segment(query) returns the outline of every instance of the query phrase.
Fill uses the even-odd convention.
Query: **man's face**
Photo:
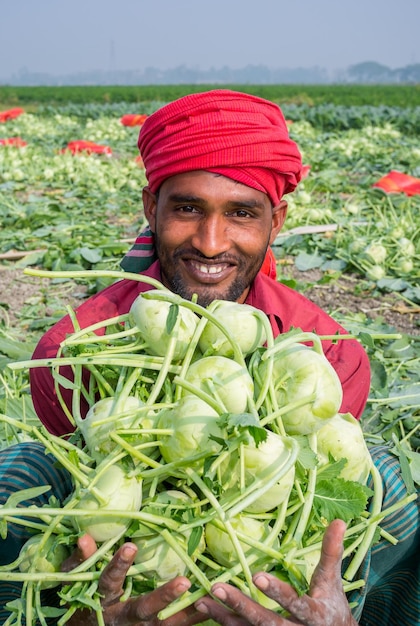
[[[169,177],[162,185],[157,197],[146,188],[143,195],[145,213],[155,237],[155,243],[161,266],[162,283],[174,292],[189,300],[196,294],[201,305],[206,306],[216,299],[244,302],[252,282],[262,265],[267,248],[277,235],[284,222],[287,204],[282,201],[278,207],[272,208],[270,200],[266,194],[222,176],[204,171],[194,171]]]

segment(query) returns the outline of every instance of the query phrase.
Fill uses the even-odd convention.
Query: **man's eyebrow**
[[[244,199],[242,200],[230,200],[226,202],[226,206],[231,209],[246,208],[252,209],[255,208],[265,208],[264,202],[256,199]],[[173,193],[169,195],[168,200],[172,202],[179,203],[202,203],[206,204],[206,200],[202,197],[190,194]]]
[[[235,208],[247,208],[251,209],[256,208],[260,208],[264,209],[265,205],[263,201],[261,201],[254,199],[250,199],[246,200],[245,199],[241,200],[231,200],[226,203],[228,207]]]
[[[168,200],[173,202],[182,203],[194,203],[203,202],[204,200],[198,196],[187,194],[173,193],[169,195]]]

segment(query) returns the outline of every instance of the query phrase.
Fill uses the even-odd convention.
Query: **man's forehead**
[[[159,190],[159,197],[166,200],[181,201],[198,201],[212,198],[234,203],[246,203],[249,207],[256,206],[271,206],[271,202],[267,194],[228,177],[212,172],[197,170],[173,176],[165,180],[162,184]]]

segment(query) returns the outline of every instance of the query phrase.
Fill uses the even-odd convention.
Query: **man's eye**
[[[177,210],[185,213],[189,213],[196,212],[197,210],[196,208],[190,205],[185,205],[178,207],[178,209]]]
[[[234,217],[238,217],[242,218],[251,217],[251,215],[248,210],[242,209],[244,210],[237,209],[233,214]]]

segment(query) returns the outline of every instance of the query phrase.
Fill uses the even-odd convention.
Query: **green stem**
[[[379,522],[371,521],[371,522],[365,533],[363,540],[357,549],[343,577],[348,580],[352,580],[356,574],[371,545]],[[381,513],[381,509],[383,497],[383,487],[381,475],[372,460],[371,467],[371,471],[373,482],[373,488],[374,494],[372,499],[371,508],[372,518]]]
[[[136,459],[143,463],[148,467],[151,467],[157,469],[162,469],[164,466],[160,463],[152,459],[148,456],[140,452],[138,448],[132,446],[127,442],[119,435],[115,432],[110,432],[110,438],[114,441],[131,456]],[[151,442],[147,445],[155,447],[157,446],[157,442]]]
[[[277,421],[279,417],[283,416],[289,412],[306,405],[310,403],[317,399],[317,394],[313,392],[313,394],[306,396],[295,401],[287,403],[286,405],[271,413],[270,413],[265,417],[260,419],[260,425],[265,426],[272,423]]]
[[[147,400],[147,405],[154,404],[158,398],[169,372],[175,351],[177,340],[177,335],[176,330],[180,322],[180,317],[178,314],[175,326],[172,333],[167,347],[167,351],[163,361],[157,378]]]
[[[292,331],[290,334],[284,335],[279,335],[276,339],[273,346],[262,355],[262,360],[266,360],[282,352],[297,343],[303,343],[310,342],[313,344],[313,348],[317,353],[322,355],[324,354],[321,343],[322,337],[310,332],[299,332],[297,333]]]
[[[174,536],[166,529],[162,529],[164,530],[159,531],[161,535],[179,557],[180,557],[191,572],[196,578],[204,589],[209,593],[211,589],[211,584],[204,572],[197,566],[191,557],[189,557],[185,550],[181,546]]]
[[[243,492],[225,501],[221,500],[221,504],[231,518],[242,512],[256,500],[263,495],[277,483],[281,480],[294,465],[296,461],[298,453],[298,444],[294,439],[290,438],[285,441],[285,445],[289,448],[288,453],[282,461],[278,460],[276,468],[273,470],[271,465],[259,475],[255,480],[245,488]]]
[[[300,545],[308,523],[313,508],[313,504],[315,493],[317,471],[316,467],[308,470],[308,480],[304,504],[300,516],[299,522],[293,536],[297,546]],[[317,450],[317,441],[316,434],[312,433],[308,438],[309,445],[314,453],[316,454]]]
[[[102,335],[97,335],[96,331],[112,325],[125,322],[129,319],[129,314],[115,316],[93,324],[74,332],[60,343],[62,347],[65,347],[75,345],[83,345],[92,341],[97,342],[109,341],[122,338],[133,335],[138,333],[138,329],[134,327],[119,332]],[[90,335],[87,338],[86,335]]]
[[[44,278],[84,278],[88,279],[97,278],[104,278],[127,279],[132,280],[150,285],[156,289],[167,291],[171,293],[161,282],[148,276],[127,272],[115,270],[91,270],[69,271],[54,271],[29,268],[25,268],[24,273],[28,275]]]
[[[238,539],[235,531],[231,523],[227,518],[223,509],[217,499],[197,473],[190,468],[186,468],[186,472],[191,478],[208,500],[224,526],[225,530],[231,541],[236,553],[244,575],[248,585],[251,590],[255,590],[252,580],[252,575],[241,545]]]

